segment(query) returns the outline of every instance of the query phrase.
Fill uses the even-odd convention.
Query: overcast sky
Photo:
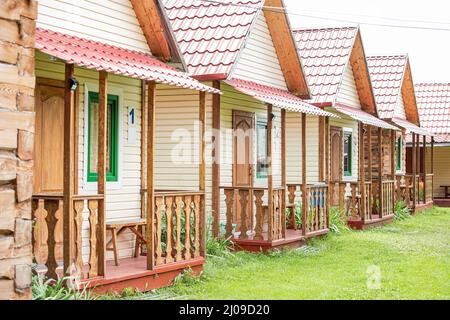
[[[376,26],[360,24],[366,55],[389,54],[399,54],[408,53],[410,58],[414,82],[450,82],[450,1],[446,0],[378,0],[374,1],[358,0],[284,0],[289,12],[304,15],[326,17],[328,20],[294,15],[289,16],[293,28],[314,27],[348,26],[356,23],[335,21],[331,19],[349,20],[356,22],[425,27],[432,28],[449,29],[449,31],[397,28]],[[428,21],[438,22],[440,23],[428,23]]]

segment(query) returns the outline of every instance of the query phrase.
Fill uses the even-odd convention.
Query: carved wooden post
[[[417,155],[416,150],[416,134],[412,132],[412,187],[413,185],[412,209],[415,210],[416,206],[416,192],[417,188],[416,183],[416,177],[417,169],[416,160],[417,162],[416,155]]]
[[[286,178],[286,110],[282,108],[281,113],[281,187],[282,185],[281,200],[279,206],[282,228],[282,237],[285,238],[286,236]]]
[[[272,105],[268,104],[267,107],[267,132],[268,150],[267,154],[268,162],[268,221],[268,241],[272,241],[273,237],[273,223],[274,219],[273,200],[274,202],[273,195],[273,181],[272,158],[272,131],[273,127],[272,118]]]
[[[200,208],[200,255],[204,257],[206,256],[206,203],[205,199],[206,183],[206,173],[205,150],[205,143],[206,121],[206,94],[203,90],[199,94],[199,122],[200,126],[199,143],[200,150],[199,151],[199,190],[204,193],[201,198]]]
[[[221,142],[220,123],[220,94],[214,92],[213,96],[212,109],[212,117],[213,139],[214,139],[213,143],[212,160],[213,158],[212,169],[212,202],[213,220],[213,224],[212,228],[214,237],[217,238],[220,236],[220,146]],[[213,81],[213,87],[220,90],[220,81]]]
[[[359,163],[360,169],[360,181],[359,185],[360,189],[359,191],[361,196],[360,201],[359,212],[360,210],[360,217],[363,223],[365,223],[364,222],[366,218],[366,205],[365,178],[365,153],[364,134],[365,126],[360,121],[359,128],[359,147],[360,159]]]
[[[301,151],[302,149],[302,234],[304,235],[306,234],[307,212],[308,208],[307,193],[307,178],[306,173],[307,175],[306,164],[306,114],[302,112],[302,135],[301,140],[302,146]]]
[[[234,199],[234,195],[235,193],[234,189],[225,189],[224,191],[225,195],[226,209],[226,220],[225,237],[228,238],[232,236],[233,226],[233,219]]]

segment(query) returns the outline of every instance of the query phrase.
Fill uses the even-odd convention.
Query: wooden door
[[[252,113],[233,110],[233,186],[238,187],[246,187],[251,188],[253,185],[253,146],[254,120],[254,114]],[[236,222],[238,231],[240,230],[241,218],[241,206],[239,200],[239,194],[235,193],[235,200],[234,221]],[[251,229],[252,217],[252,191],[248,196],[248,204],[246,212],[247,218],[247,226]]]
[[[63,189],[63,153],[64,131],[64,87],[49,85],[38,85],[36,89],[36,98],[35,147],[35,162],[33,178],[33,189],[34,193],[62,193]]]
[[[337,182],[341,181],[342,175],[342,150],[343,136],[343,132],[342,128],[336,127],[330,127],[330,138],[331,150],[330,154],[331,164],[331,182]]]
[[[64,91],[63,82],[50,80],[48,81],[41,81],[47,84],[38,84],[35,93],[35,110],[36,114],[35,127],[35,135],[34,156],[35,162],[33,176],[33,190],[34,194],[41,193],[47,194],[52,193],[62,194],[63,190],[63,153],[64,131]],[[48,233],[45,227],[40,228],[34,228],[34,251],[36,259],[38,263],[43,263],[46,259],[48,253],[47,244]],[[59,209],[54,213],[58,221],[55,227],[55,254],[57,261],[62,260],[63,256],[63,241],[62,218],[63,202],[60,201]]]

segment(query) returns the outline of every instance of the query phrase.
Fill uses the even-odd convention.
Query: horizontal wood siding
[[[298,184],[302,182],[302,156],[301,113],[291,112],[286,112],[286,166],[287,184]],[[314,184],[319,182],[319,117],[307,115],[306,120],[306,157],[307,161],[306,165],[307,175],[307,184]]]
[[[434,194],[434,197],[444,197],[444,189],[439,186],[446,185],[450,185],[450,172],[449,168],[450,152],[450,145],[445,147],[434,147],[434,186],[433,190]],[[431,148],[427,148],[426,162],[427,168],[427,173],[431,173]]]
[[[361,109],[361,106],[354,77],[352,69],[350,63],[348,63],[345,69],[342,82],[340,86],[337,94],[336,101],[345,105],[360,109]]]
[[[264,14],[261,13],[258,18],[255,25],[250,34],[245,45],[245,47],[238,59],[238,62],[232,72],[232,77],[252,81],[282,89],[287,89],[286,83],[279,62],[266,21]]]
[[[129,49],[150,53],[149,47],[136,17],[130,1],[128,0],[99,0],[95,1],[85,0],[39,0],[37,26],[43,28],[107,43]]]

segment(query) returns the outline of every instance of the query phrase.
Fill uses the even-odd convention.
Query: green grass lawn
[[[450,299],[450,209],[435,208],[405,220],[384,227],[361,232],[345,231],[340,234],[332,234],[322,239],[311,242],[308,247],[297,250],[285,251],[266,255],[243,253],[229,253],[219,257],[209,257],[202,276],[199,280],[188,275],[180,278],[174,286],[141,296],[138,298],[162,298],[173,297],[195,299]]]

